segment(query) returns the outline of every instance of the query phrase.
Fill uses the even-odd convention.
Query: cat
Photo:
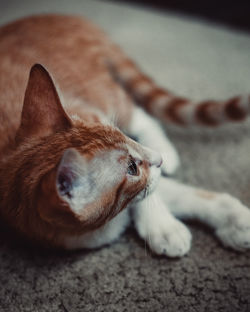
[[[223,244],[234,249],[243,251],[250,248],[250,210],[237,199],[229,195],[206,191],[182,184],[169,177],[179,166],[179,155],[154,116],[162,121],[185,125],[197,123],[216,126],[227,120],[241,120],[247,116],[250,101],[249,97],[236,97],[223,102],[209,101],[194,103],[158,87],[154,82],[143,74],[105,34],[90,22],[79,17],[56,15],[31,16],[0,27],[0,215],[4,223],[25,238],[47,247],[68,249],[96,248],[109,244],[118,239],[132,221],[140,237],[145,240],[154,253],[171,257],[181,257],[189,252],[191,244],[191,234],[188,227],[178,219],[197,219],[209,225]]]

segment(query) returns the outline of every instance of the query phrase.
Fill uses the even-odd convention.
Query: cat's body
[[[116,240],[133,218],[140,237],[146,240],[154,252],[171,256],[182,256],[190,249],[191,235],[187,227],[174,217],[198,219],[210,225],[225,245],[242,250],[250,248],[250,211],[237,200],[228,195],[206,192],[182,185],[171,179],[160,177],[160,165],[164,173],[173,173],[179,164],[177,153],[156,121],[135,105],[128,91],[153,115],[179,123],[196,119],[206,124],[216,124],[225,118],[238,120],[244,118],[248,109],[248,100],[244,101],[239,97],[218,104],[217,116],[213,112],[214,102],[204,102],[195,111],[196,105],[189,105],[187,100],[181,99],[155,86],[151,80],[141,74],[116,46],[96,27],[81,18],[51,15],[24,19],[0,28],[0,195],[0,212],[3,220],[27,237],[44,244],[70,249],[101,246]],[[59,96],[47,71],[36,63],[41,63],[48,69],[60,91]],[[123,133],[138,139],[146,148],[126,137]],[[111,124],[115,123],[122,132]]]

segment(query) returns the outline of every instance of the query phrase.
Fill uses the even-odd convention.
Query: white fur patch
[[[110,221],[100,228],[92,232],[90,232],[80,236],[73,236],[65,238],[65,248],[70,250],[84,248],[97,248],[102,246],[113,242],[119,238],[119,237],[124,231],[130,222],[130,218],[129,214],[128,209],[125,209],[114,218]]]
[[[125,173],[125,168],[120,164],[118,160],[122,153],[121,151],[113,150],[107,152],[103,152],[97,155],[93,160],[89,161],[85,159],[79,153],[78,159],[72,160],[73,164],[68,165],[72,167],[73,173],[76,177],[73,187],[71,191],[71,197],[63,196],[64,200],[69,203],[70,206],[74,213],[79,214],[83,211],[85,206],[92,203],[97,202],[101,195],[110,190],[120,181],[121,181]],[[99,209],[102,208],[100,203]],[[64,166],[64,163],[59,166]]]
[[[250,210],[237,199],[228,194],[214,193],[202,190],[189,186],[184,185],[173,180],[161,178],[160,182],[157,189],[158,196],[160,196],[171,212],[179,218],[188,219],[197,219],[212,227],[215,231],[215,233],[225,246],[228,246],[234,249],[244,251],[242,250],[250,249]]]
[[[161,255],[166,255],[170,257],[181,257],[189,251],[191,244],[191,234],[187,227],[171,215],[166,206],[156,194],[153,194],[138,204],[134,211],[135,224],[139,234],[148,244],[152,250],[154,252]]]
[[[161,127],[156,120],[155,120],[147,114],[140,108],[135,108],[130,126],[130,133],[138,138],[139,142],[144,145],[161,154],[163,161],[162,167],[162,171],[167,174],[173,174],[179,166],[180,162],[179,158],[178,153],[173,145],[169,140]]]

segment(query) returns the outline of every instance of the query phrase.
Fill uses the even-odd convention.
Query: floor
[[[0,235],[0,312],[17,312],[30,311],[34,312],[123,311],[180,311],[184,312],[203,311],[250,311],[250,253],[242,254],[224,249],[208,229],[193,223],[189,225],[193,234],[193,245],[190,253],[182,259],[173,260],[152,255],[145,245],[131,228],[115,245],[90,252],[84,251],[67,254],[50,253],[21,246],[14,242],[7,242],[6,237]],[[249,92],[250,70],[250,36],[246,33],[227,28],[183,15],[174,15],[167,12],[152,11],[119,3],[92,0],[16,1],[0,2],[0,24],[33,13],[52,12],[75,13],[86,16],[96,22],[140,64],[142,68],[160,84],[182,95],[196,99],[217,98],[226,98],[236,94]],[[168,133],[174,142],[181,155],[182,165],[176,176],[183,181],[218,191],[226,191],[238,197],[250,207],[250,120],[243,123],[226,125],[218,129],[195,128],[183,129],[171,126],[167,127]]]

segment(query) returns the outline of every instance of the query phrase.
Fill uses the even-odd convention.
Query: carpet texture
[[[3,232],[0,241],[0,311],[12,312],[29,311],[35,312],[124,311],[200,311],[250,311],[250,253],[242,254],[224,249],[208,229],[198,224],[189,224],[193,235],[192,249],[188,255],[181,259],[173,260],[152,255],[132,228],[114,245],[93,251],[61,254],[33,249],[7,242]],[[86,1],[46,0],[38,1],[0,1],[0,19],[2,24],[15,18],[33,13],[50,12],[76,13],[89,17],[108,31],[112,38],[122,46],[156,81],[182,95],[196,99],[215,98],[226,98],[235,94],[250,92],[250,37],[246,34],[185,17],[146,11],[140,7],[136,8],[108,2]],[[177,178],[188,183],[219,191],[227,191],[239,198],[250,207],[250,121],[240,124],[230,124],[217,129],[181,129],[172,126],[167,129],[170,137],[175,143],[181,155],[182,165],[177,174]]]

